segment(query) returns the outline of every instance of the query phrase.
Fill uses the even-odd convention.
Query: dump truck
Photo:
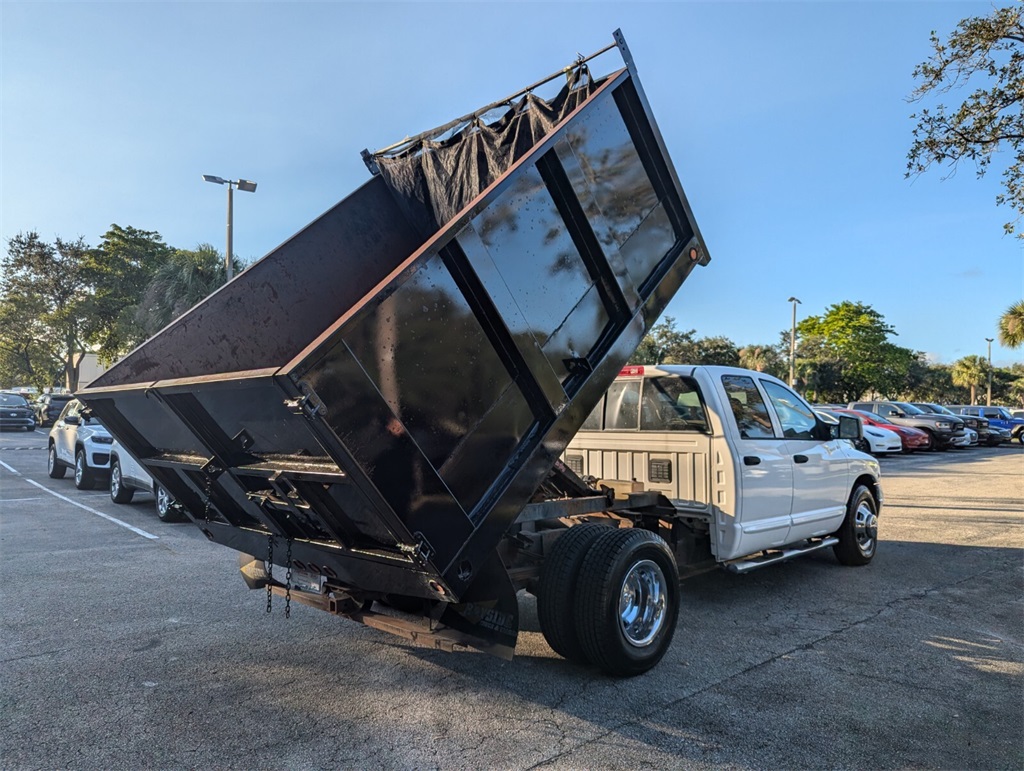
[[[692,556],[691,520],[658,491],[600,485],[573,472],[559,457],[690,273],[710,259],[620,31],[609,46],[508,97],[442,126],[363,156],[371,176],[365,184],[95,379],[78,395],[209,540],[237,551],[245,583],[273,598],[324,610],[441,650],[472,648],[510,658],[517,641],[521,590],[538,594],[545,636],[557,653],[616,675],[634,675],[654,667],[670,644],[678,612],[678,571]],[[620,60],[600,75],[595,70],[616,54]],[[581,599],[564,587],[592,587]],[[553,97],[539,96],[555,82],[562,86]]]

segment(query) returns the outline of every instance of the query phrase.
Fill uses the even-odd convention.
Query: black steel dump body
[[[431,233],[381,173],[119,362],[78,395],[175,498],[209,539],[242,552],[321,575],[328,584],[358,597],[389,593],[440,600],[448,627],[465,630],[479,647],[510,651],[518,632],[510,580],[498,556],[498,545],[576,432],[695,264],[707,262],[706,251],[619,33],[615,35],[626,66],[597,81],[540,137]],[[378,169],[387,153],[367,158]]]

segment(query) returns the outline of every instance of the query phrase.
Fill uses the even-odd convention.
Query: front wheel
[[[867,486],[858,485],[854,490],[849,500],[845,519],[836,534],[839,541],[833,548],[836,557],[843,565],[859,566],[868,564],[874,556],[877,548],[878,508],[874,494]]]
[[[124,483],[122,471],[119,460],[115,458],[111,463],[110,482],[109,490],[112,501],[119,504],[125,504],[131,502],[135,491]]]
[[[84,449],[80,449],[76,451],[75,466],[75,474],[74,476],[76,488],[80,490],[90,490],[94,488],[95,482],[95,478],[92,471],[88,466]]]
[[[679,576],[674,556],[665,541],[652,532],[635,528],[613,530],[598,537],[592,544],[583,561],[577,586],[577,599],[574,616],[581,646],[588,660],[611,676],[636,676],[652,668],[662,659],[672,641],[678,616],[679,596]]]
[[[55,479],[61,479],[65,476],[67,469],[58,459],[55,444],[50,443],[48,452],[47,471],[49,477]]]

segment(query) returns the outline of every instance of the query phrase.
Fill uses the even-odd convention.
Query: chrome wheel
[[[48,456],[47,468],[48,474],[52,475],[56,467],[57,460],[56,459],[56,452],[55,447],[51,445],[49,449]]]
[[[662,627],[666,613],[667,582],[662,569],[652,560],[643,560],[633,565],[624,578],[619,597],[619,615],[621,630],[628,643],[637,647],[645,647],[652,642]]]
[[[81,486],[83,482],[83,478],[85,474],[84,461],[84,457],[80,452],[76,457],[75,470],[74,477],[76,485]]]
[[[873,554],[877,537],[878,524],[876,512],[867,500],[862,500],[857,507],[854,519],[854,532],[857,545],[863,555],[869,557]]]
[[[121,475],[121,470],[119,465],[116,461],[112,466],[111,473],[110,490],[112,497],[118,497],[121,493],[122,482]]]
[[[166,517],[170,511],[172,499],[166,489],[159,485],[158,484],[156,492],[156,504],[158,513],[161,518]]]

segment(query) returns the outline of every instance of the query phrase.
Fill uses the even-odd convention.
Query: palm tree
[[[224,284],[227,277],[223,258],[215,248],[208,244],[199,244],[195,250],[177,250],[156,270],[136,312],[136,320],[147,336],[154,334]]]
[[[1003,346],[1016,349],[1024,345],[1024,299],[1013,304],[1003,313],[998,322],[998,339]]]
[[[951,374],[952,382],[959,387],[965,387],[970,389],[970,401],[972,405],[976,404],[977,387],[987,382],[988,368],[987,360],[983,357],[978,355],[969,355],[954,363]]]

